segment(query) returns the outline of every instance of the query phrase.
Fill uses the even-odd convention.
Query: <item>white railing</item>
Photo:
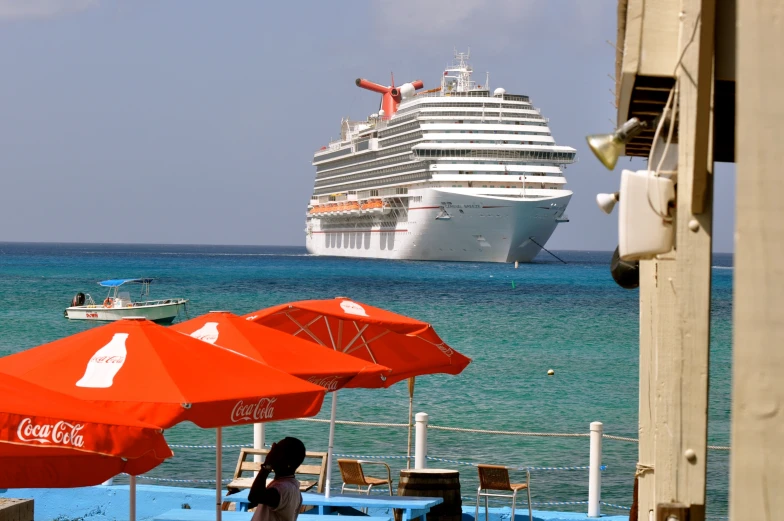
[[[587,498],[582,500],[534,502],[533,506],[586,505],[588,517],[601,517],[601,506],[628,511],[628,506],[618,505],[602,501],[602,472],[607,470],[602,461],[602,445],[604,439],[630,443],[639,443],[637,438],[604,434],[602,422],[591,422],[588,432],[576,433],[521,431],[511,431],[431,425],[428,413],[416,413],[413,424],[404,423],[337,420],[336,424],[349,426],[404,429],[412,428],[415,437],[412,449],[413,455],[336,454],[333,456],[360,459],[397,460],[406,461],[413,460],[414,468],[421,469],[427,468],[429,462],[442,462],[476,467],[476,462],[442,458],[429,455],[428,434],[429,430],[493,435],[560,438],[589,438],[589,466],[508,466],[508,470],[525,470],[533,472],[564,471],[581,472],[588,471],[588,481]],[[164,477],[140,476],[143,480],[199,485],[214,484],[216,479],[172,479]],[[215,450],[216,445],[185,445],[171,444],[171,448]],[[329,419],[303,418],[296,421],[329,424]],[[708,445],[709,450],[730,451],[730,446]],[[264,445],[264,440],[256,434],[253,445],[260,447]],[[223,449],[247,447],[247,443],[246,444],[222,445]],[[230,479],[222,479],[223,483]]]

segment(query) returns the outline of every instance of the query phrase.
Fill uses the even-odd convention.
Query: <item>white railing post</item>
[[[415,417],[415,422],[416,426],[415,433],[415,469],[425,469],[427,466],[427,437],[428,413],[417,413]]]
[[[589,472],[588,517],[600,517],[601,485],[602,438],[603,434],[603,424],[600,422],[592,422],[590,425],[590,449]]]
[[[265,442],[265,427],[263,423],[254,423],[253,426],[253,445],[254,449],[263,449]],[[263,463],[263,458],[261,454],[257,454],[253,456],[255,463]],[[254,472],[254,476],[258,475],[258,472]]]

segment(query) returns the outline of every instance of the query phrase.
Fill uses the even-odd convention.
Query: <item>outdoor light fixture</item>
[[[619,201],[619,192],[615,192],[611,194],[605,193],[601,193],[597,194],[596,199],[597,203],[599,207],[603,212],[607,214],[611,214],[615,206]]]
[[[587,136],[587,141],[591,149],[597,157],[609,170],[613,170],[621,153],[622,147],[649,125],[635,117],[629,120],[625,123],[612,134],[602,134]]]

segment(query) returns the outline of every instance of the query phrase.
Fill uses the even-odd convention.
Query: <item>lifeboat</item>
[[[383,212],[383,204],[381,200],[379,199],[374,199],[369,201],[369,208],[370,212],[375,214],[379,214]]]
[[[360,212],[360,206],[358,202],[354,201],[349,203],[348,202],[347,208],[348,206],[348,211],[349,215],[358,215]]]

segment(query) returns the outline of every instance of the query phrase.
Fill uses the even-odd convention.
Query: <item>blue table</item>
[[[352,494],[339,494],[326,498],[323,494],[309,493],[302,493],[303,505],[316,506],[319,515],[337,514],[339,509],[343,508],[392,509],[401,509],[403,514],[403,521],[412,521],[417,518],[421,518],[421,521],[426,521],[425,517],[432,507],[443,503],[443,498],[437,497],[423,497],[376,495]],[[249,490],[244,490],[235,494],[224,496],[223,501],[232,501],[237,503],[237,511],[247,511],[249,503],[248,498]]]

